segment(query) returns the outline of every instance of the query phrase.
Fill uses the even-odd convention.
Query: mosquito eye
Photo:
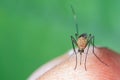
[[[78,37],[82,37],[87,38],[87,34],[85,33],[82,34]]]
[[[87,37],[88,36],[84,36],[85,40]]]

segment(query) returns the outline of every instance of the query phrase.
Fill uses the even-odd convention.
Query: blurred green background
[[[76,28],[75,30],[73,15],[70,7],[71,3],[73,5],[76,12],[77,17],[78,15],[79,33],[81,33],[85,32],[94,34],[95,36],[95,44],[101,46],[105,46],[110,48],[118,52],[120,52],[120,41],[120,0],[0,0],[0,80],[26,80],[29,76],[35,70],[40,66],[55,57],[63,54],[72,48],[70,36],[74,35]]]

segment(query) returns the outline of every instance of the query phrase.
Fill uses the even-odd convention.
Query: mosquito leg
[[[82,53],[80,51],[80,64],[81,66],[82,57]]]
[[[94,36],[91,37],[92,41],[93,49],[93,53],[100,62],[107,66],[109,66],[101,60],[95,53],[94,50],[94,45],[95,47],[94,42]]]
[[[87,57],[90,45],[91,38],[90,40],[91,36],[91,34],[89,34],[88,39],[87,46],[88,44],[87,52],[86,53],[84,66],[85,66],[85,70],[87,71],[86,63],[87,61]]]
[[[77,44],[77,43],[73,36],[71,36],[72,44],[74,52],[76,56],[76,62],[74,70],[76,69],[77,65],[77,55],[74,44],[78,45]]]
[[[90,43],[88,43],[88,46],[85,58],[85,63],[84,64],[86,72],[87,70],[86,64],[87,60],[87,57],[90,45]]]
[[[78,52],[80,53],[80,64],[81,66],[82,57],[82,53],[78,48]]]
[[[95,49],[94,40],[94,35],[92,38],[93,50],[93,54],[94,52],[94,47]]]

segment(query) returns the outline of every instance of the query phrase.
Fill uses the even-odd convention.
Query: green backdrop
[[[72,48],[70,36],[75,34],[75,29],[73,15],[70,7],[71,3],[73,5],[76,12],[77,17],[78,15],[79,33],[87,32],[85,33],[92,33],[95,37],[95,43],[96,45],[108,47],[118,52],[120,52],[119,48],[120,46],[120,0],[0,0],[0,80],[26,80],[33,71],[46,62],[57,56],[61,55],[68,51],[68,50]]]

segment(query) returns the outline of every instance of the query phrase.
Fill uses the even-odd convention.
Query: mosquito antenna
[[[74,19],[76,28],[76,36],[78,36],[78,28],[77,17],[74,9],[72,5],[71,6],[71,7]]]

